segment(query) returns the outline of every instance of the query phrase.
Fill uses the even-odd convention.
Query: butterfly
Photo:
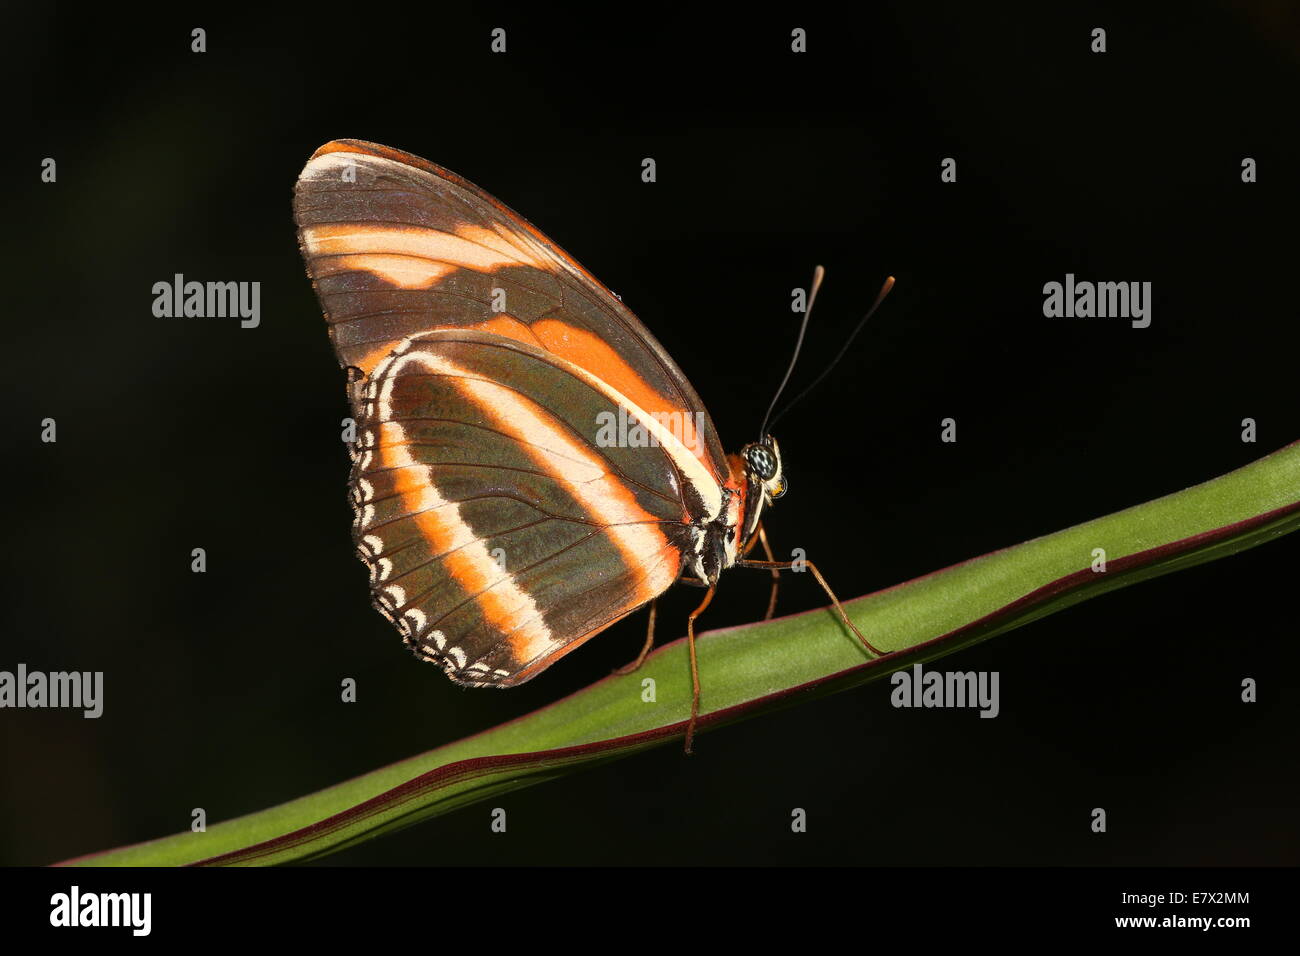
[[[618,297],[524,218],[458,175],[411,154],[363,141],[338,139],[319,148],[295,184],[294,209],[300,246],[340,364],[345,368],[356,439],[350,443],[354,542],[369,572],[373,602],[419,658],[439,664],[452,681],[474,687],[519,686],[636,609],[651,604],[651,625],[636,667],[653,645],[653,601],[677,581],[708,590],[687,626],[693,691],[685,748],[690,751],[701,695],[693,625],[713,597],[721,571],[734,566],[787,570],[796,563],[775,561],[760,519],[787,488],[780,448],[769,434],[728,456],[701,399],[672,358]],[[842,620],[872,653],[880,653],[839,608]],[[767,560],[746,557],[760,543]],[[804,562],[832,596],[820,571]]]

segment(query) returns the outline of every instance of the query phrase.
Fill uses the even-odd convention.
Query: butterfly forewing
[[[304,168],[295,192],[295,210],[303,253],[323,306],[340,362],[368,373],[406,336],[438,328],[476,328],[524,341],[557,354],[598,375],[650,413],[687,415],[704,422],[697,454],[718,482],[727,476],[726,459],[715,430],[692,386],[655,338],[617,298],[535,227],[465,180],[421,158],[374,144],[342,139],[320,148]]]

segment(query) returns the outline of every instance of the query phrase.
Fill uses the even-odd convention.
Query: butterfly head
[[[775,500],[783,496],[787,489],[787,484],[783,471],[779,447],[775,439],[769,435],[759,441],[745,446],[741,451],[745,464],[747,478],[762,489],[764,504],[769,505]]]

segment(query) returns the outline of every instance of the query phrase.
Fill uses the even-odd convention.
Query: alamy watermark
[[[24,663],[19,663],[15,672],[0,669],[0,708],[61,708],[82,709],[86,719],[100,718],[103,711],[103,672],[57,672],[29,671]]]
[[[50,899],[51,911],[49,920],[52,927],[114,927],[129,928],[134,936],[148,936],[151,931],[152,894],[147,892],[97,893],[80,891],[80,886],[73,884],[67,893],[54,893]]]
[[[256,328],[260,323],[260,281],[201,282],[197,281],[185,281],[183,274],[177,273],[171,282],[162,281],[154,283],[152,290],[154,296],[153,315],[160,318],[185,317],[214,318],[238,317],[242,328]]]
[[[661,445],[660,436],[666,433],[697,456],[703,451],[703,435],[706,427],[704,412],[660,411],[649,414],[655,424],[648,426],[634,416],[629,415],[625,407],[620,406],[617,413],[610,411],[600,411],[596,416],[597,429],[595,439],[597,447],[657,447]]]
[[[891,694],[891,704],[896,708],[979,708],[981,718],[996,718],[1000,711],[999,684],[1000,672],[996,671],[923,671],[921,663],[916,663],[910,670],[900,670],[891,675],[890,681],[894,688]]]
[[[1050,318],[1129,318],[1133,328],[1147,328],[1151,325],[1152,295],[1151,281],[1115,282],[1094,282],[1086,280],[1076,280],[1073,273],[1067,273],[1064,282],[1050,281],[1043,285],[1043,315]]]

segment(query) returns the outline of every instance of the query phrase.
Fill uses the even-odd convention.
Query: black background
[[[1261,3],[1179,9],[1177,20],[1134,20],[1115,7],[1006,13],[899,3],[835,15],[812,10],[717,17],[632,6],[620,13],[313,6],[293,12],[86,15],[61,8],[14,25],[11,90],[33,110],[5,152],[8,185],[5,457],[9,505],[1,668],[104,670],[105,716],[36,710],[0,712],[0,863],[44,863],[183,830],[199,805],[214,823],[293,798],[523,714],[591,682],[636,653],[644,624],[636,615],[519,690],[465,691],[414,659],[371,607],[349,537],[343,382],[298,253],[290,209],[291,185],[312,150],[334,137],[360,137],[414,152],[459,172],[523,213],[620,294],[686,370],[732,451],[753,438],[794,339],[790,292],[821,262],[828,272],[796,387],[827,362],[890,272],[899,285],[841,367],[778,431],[792,487],[768,521],[779,548],[804,547],[843,596],[855,596],[1213,478],[1298,438],[1295,234],[1300,27]],[[675,745],[496,799],[510,814],[509,836],[491,838],[483,804],[328,857],[326,864],[603,863],[1294,864],[1300,856],[1295,752],[1297,637],[1292,600],[1300,539],[1291,538],[1083,604],[954,657],[944,666],[1001,671],[1002,715],[891,709],[883,682],[704,735],[690,760]],[[1153,324],[1043,318],[1042,286],[1067,274],[1153,283]],[[261,282],[262,326],[242,330],[236,320],[154,318],[151,287],[179,272],[192,279]],[[762,574],[732,571],[705,622],[721,627],[760,616],[768,586]],[[694,590],[660,602],[661,639],[680,635]],[[811,581],[794,579],[783,590],[783,613],[824,603]],[[1239,703],[1242,677],[1260,680],[1260,703]],[[809,53],[789,53],[791,27],[808,29]],[[358,679],[359,703],[339,704],[341,678]],[[491,27],[508,29],[508,54],[489,53]],[[790,833],[790,808],[808,810],[809,833]],[[191,548],[207,548],[209,573],[190,573]],[[1089,832],[1094,806],[1108,808],[1109,833]],[[1108,53],[1089,52],[1092,27],[1108,29]],[[958,443],[940,443],[940,419],[958,420]],[[1242,157],[1258,160],[1259,183],[1240,182]],[[38,440],[43,417],[58,420],[58,444]],[[958,183],[940,183],[939,162],[957,158]],[[192,27],[206,28],[208,53],[190,53]],[[58,160],[58,183],[39,182],[45,156]],[[1245,416],[1258,420],[1258,444],[1240,441]],[[640,181],[644,156],[657,159],[658,183]]]

